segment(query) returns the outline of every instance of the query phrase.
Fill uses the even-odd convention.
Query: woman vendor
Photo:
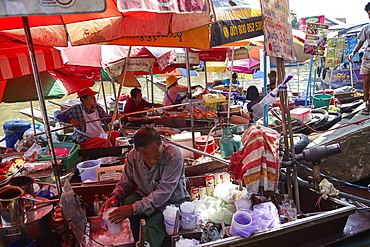
[[[74,105],[66,110],[59,113],[56,117],[59,121],[72,124],[74,127],[73,137],[79,145],[83,148],[97,148],[106,146],[107,133],[102,129],[102,124],[109,124],[112,120],[111,118],[102,120],[98,119],[104,118],[111,117],[111,115],[107,114],[101,106],[97,104],[95,96],[98,92],[94,91],[88,88],[76,93],[80,99],[81,103]],[[113,146],[115,143],[115,139],[120,136],[120,131],[111,131],[110,142],[108,142],[108,146]],[[121,118],[121,115],[117,113],[117,118]],[[89,121],[92,122],[85,123]]]
[[[137,88],[133,88],[130,93],[131,97],[126,103],[123,112],[125,116],[122,119],[125,126],[130,127],[139,127],[144,124],[148,124],[153,123],[153,121],[154,117],[150,117],[145,114],[141,113],[129,115],[126,116],[125,114],[141,111],[149,109],[152,105],[152,104],[142,98],[142,94],[141,89]],[[163,105],[160,104],[154,104],[155,107],[159,107]]]
[[[163,101],[163,106],[167,106],[179,104],[181,103],[181,97],[180,93],[182,92],[186,92],[188,91],[188,87],[184,86],[179,86],[178,84],[178,80],[180,79],[182,79],[172,75],[166,79],[166,90],[165,95]]]

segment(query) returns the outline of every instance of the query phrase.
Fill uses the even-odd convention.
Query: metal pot
[[[31,238],[35,240],[41,247],[45,247],[54,246],[54,234],[52,231],[52,213],[53,205],[48,205],[30,210],[26,213],[24,223],[14,226],[8,227],[0,226],[0,246],[8,246],[12,243],[18,240],[26,238]]]
[[[120,165],[121,163],[121,159],[120,157],[112,156],[106,156],[108,157],[103,157],[96,159],[99,161],[101,161],[101,167],[110,166]]]
[[[24,203],[22,198],[24,191],[20,187],[8,185],[0,189],[0,212],[1,222],[2,226],[14,226],[20,224],[24,222]]]

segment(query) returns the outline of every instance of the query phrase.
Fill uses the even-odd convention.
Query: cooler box
[[[68,149],[69,153],[67,156],[63,157],[55,157],[59,160],[62,160],[62,166],[68,171],[71,169],[76,162],[78,158],[78,151],[80,146],[78,144],[72,143],[63,142],[57,143],[58,142],[54,143],[54,147],[62,147]],[[50,151],[49,146],[46,147],[46,148],[36,160],[38,161],[42,161],[51,160],[51,156],[46,154]]]
[[[14,144],[18,141],[16,140],[22,140],[24,132],[29,129],[31,125],[32,124],[27,121],[21,120],[13,120],[11,121],[6,122],[3,126],[4,134],[6,138],[6,147],[9,148],[14,148]]]
[[[301,122],[305,123],[309,122],[312,118],[311,113],[311,109],[307,108],[296,108],[290,111],[291,117],[293,119],[295,119]]]

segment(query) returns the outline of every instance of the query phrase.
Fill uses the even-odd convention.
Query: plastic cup
[[[249,211],[237,211],[233,216],[231,225],[230,230],[230,234],[235,236],[236,235],[242,236],[244,237],[248,237],[252,234],[258,229],[251,214],[253,212]]]
[[[172,235],[174,232],[174,221],[170,221],[165,219],[164,221],[165,225],[166,232],[168,235]]]
[[[111,207],[113,208],[108,208],[103,214],[102,219],[103,221],[106,225],[110,234],[112,235],[116,235],[120,233],[122,230],[122,223],[115,224],[108,220],[109,216],[109,213],[115,210],[118,207]]]

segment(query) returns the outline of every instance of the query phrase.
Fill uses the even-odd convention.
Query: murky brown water
[[[24,120],[32,122],[31,118],[20,113],[17,111],[30,107],[30,102],[21,102],[19,103],[0,103],[0,110],[1,114],[0,123],[0,136],[4,136],[3,127],[4,123],[13,120]],[[309,70],[309,66],[300,66],[299,81],[298,83],[297,75],[290,84],[290,89],[294,92],[299,92],[306,89],[308,74]],[[256,85],[260,91],[262,90],[263,84],[263,79],[253,79],[239,78],[239,80],[243,85],[245,89],[251,85]],[[229,74],[215,72],[211,72],[207,74],[208,81],[211,81],[215,78],[224,79],[229,78]],[[199,76],[192,76],[191,79],[192,84],[196,84],[205,85],[205,77],[204,72],[199,72]],[[149,99],[151,100],[151,85],[147,89],[145,78],[143,77],[139,79],[143,89],[143,96],[146,97],[149,90]],[[154,86],[154,99],[158,102],[162,102],[164,93],[158,87]],[[68,100],[76,100],[77,98],[76,94],[66,96],[61,99],[55,99],[54,102],[62,103]],[[46,101],[47,112],[51,114],[60,107]],[[109,81],[104,82],[105,93],[108,95],[113,93],[113,87]],[[99,81],[98,81],[93,87],[93,89],[102,92]],[[40,109],[38,100],[31,103],[35,109]],[[178,82],[181,84],[186,85],[188,80],[184,77]],[[132,88],[123,87],[121,91],[129,93]],[[158,77],[160,79],[165,81],[164,77]],[[102,94],[100,94],[99,99],[102,99]],[[115,85],[118,91],[118,84]],[[290,67],[286,69],[289,71]]]

